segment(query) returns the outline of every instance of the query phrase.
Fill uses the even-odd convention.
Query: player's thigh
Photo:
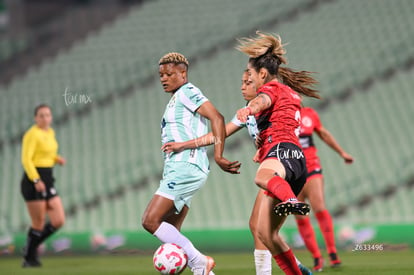
[[[189,207],[185,205],[184,205],[182,209],[179,213],[175,212],[171,214],[172,215],[166,217],[165,221],[173,225],[179,230],[181,230],[182,225],[186,217],[189,210]]]
[[[286,174],[286,171],[284,165],[277,159],[273,158],[269,158],[264,160],[259,167],[257,173],[256,172],[255,182],[258,186],[264,189],[266,189],[267,185],[267,182],[277,174],[279,176],[283,178],[285,178]]]
[[[32,227],[37,230],[42,230],[45,222],[46,216],[46,201],[44,200],[34,200],[30,201],[26,201],[26,206],[30,217],[32,222]]]
[[[143,216],[143,220],[162,220],[166,217],[169,216],[174,213],[175,209],[174,205],[174,201],[172,200],[159,195],[155,194],[147,206],[144,212]]]
[[[285,221],[286,217],[281,217],[276,215],[273,211],[274,205],[282,201],[278,199],[273,198],[267,195],[263,195],[258,212],[257,222],[259,226],[259,231],[271,234],[276,231],[278,232],[284,221]]]
[[[270,251],[274,254],[279,253],[288,249],[287,245],[279,235],[279,232],[287,217],[278,216],[274,214],[273,209],[274,205],[280,202],[280,200],[272,198],[266,195],[265,195],[260,205],[260,214],[258,218],[258,234],[260,239]]]
[[[60,197],[59,196],[55,196],[48,200],[47,201],[47,213],[49,217],[51,223],[55,228],[59,228],[64,224],[65,220],[65,214],[63,205]]]
[[[323,177],[321,176],[316,176],[318,177],[313,177],[308,180],[304,187],[306,195],[314,212],[319,212],[325,210],[326,206],[325,207],[324,190],[324,184]]]
[[[258,219],[260,215],[260,209],[263,198],[264,200],[265,195],[264,193],[265,191],[261,189],[259,189],[259,190],[256,197],[251,214],[249,222],[250,228],[253,234],[255,234],[255,232],[257,229],[258,223]]]

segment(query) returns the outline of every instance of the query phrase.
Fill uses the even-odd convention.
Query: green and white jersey
[[[239,127],[246,127],[248,130],[249,134],[253,140],[254,141],[255,141],[259,133],[257,126],[257,123],[254,115],[252,115],[248,116],[247,121],[244,123],[240,121],[237,117],[237,114],[236,114],[231,121],[233,124]],[[246,108],[246,107],[247,106],[243,107]]]
[[[207,119],[196,112],[199,107],[208,100],[197,87],[190,83],[186,83],[177,90],[170,100],[166,107],[161,124],[161,132],[162,144],[169,142],[181,142],[197,138],[208,133]],[[207,173],[209,172],[209,164],[206,147],[200,147],[200,148],[185,150],[179,153],[174,153],[164,154],[164,162],[171,162],[183,161],[192,163],[196,165],[202,170]]]

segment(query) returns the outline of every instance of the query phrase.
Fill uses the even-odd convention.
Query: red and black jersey
[[[301,99],[299,95],[289,87],[281,83],[274,81],[272,81],[265,84],[258,89],[257,94],[265,94],[269,96],[272,104],[269,108],[255,115],[258,129],[260,133],[259,135],[263,143],[260,149],[259,161],[262,161],[272,147],[279,143],[285,142],[294,144],[300,146],[298,138],[300,125],[300,117]]]
[[[299,139],[303,150],[305,155],[307,166],[308,172],[311,172],[315,170],[321,169],[320,161],[317,155],[317,150],[314,144],[312,136],[315,130],[318,131],[322,128],[322,125],[319,116],[315,110],[309,107],[305,107],[301,109],[301,123],[300,134]]]

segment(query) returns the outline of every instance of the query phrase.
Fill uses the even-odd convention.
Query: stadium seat
[[[80,210],[69,216],[63,231],[78,231],[94,229],[109,230],[125,228],[135,230],[139,228],[140,216],[157,187],[163,164],[160,149],[160,120],[169,97],[162,90],[157,78],[157,60],[168,51],[182,51],[190,60],[189,80],[200,88],[230,122],[236,110],[246,104],[240,95],[240,79],[248,58],[234,49],[236,38],[248,35],[256,28],[280,34],[287,46],[290,67],[318,72],[319,88],[325,98],[336,99],[320,112],[322,122],[334,135],[342,146],[356,158],[352,166],[345,165],[338,155],[315,137],[324,169],[326,198],[329,209],[334,210],[344,205],[350,205],[345,217],[354,222],[362,222],[370,216],[383,222],[392,215],[393,222],[406,221],[414,216],[413,210],[408,207],[402,215],[394,212],[379,213],[377,209],[382,200],[375,198],[361,209],[352,205],[368,195],[379,193],[393,184],[401,184],[401,189],[387,200],[387,204],[396,205],[401,199],[405,204],[412,192],[402,185],[411,176],[413,164],[411,144],[414,128],[409,126],[414,115],[412,88],[414,84],[411,71],[404,72],[403,66],[413,53],[412,1],[399,0],[399,4],[383,0],[373,3],[354,0],[324,2],[311,9],[306,8],[311,1],[239,1],[237,9],[232,9],[230,4],[219,0],[196,2],[189,0],[179,0],[173,5],[168,1],[150,1],[68,49],[13,82],[7,87],[0,87],[0,94],[6,99],[0,101],[0,140],[6,144],[0,152],[2,187],[0,207],[0,221],[6,221],[11,231],[16,232],[29,223],[19,191],[19,184],[22,171],[20,160],[20,144],[11,144],[8,140],[22,133],[33,123],[32,110],[37,103],[46,102],[51,103],[56,121],[68,114],[68,118],[55,127],[62,154],[68,159],[66,167],[55,168],[58,188],[67,209],[77,205]],[[251,160],[254,150],[248,135],[243,131],[227,141],[225,157],[243,162],[242,175],[227,175],[211,160],[212,171],[206,185],[196,196],[186,224],[186,228],[246,228],[252,205],[258,188],[252,183],[257,167]],[[93,99],[89,106],[64,102],[65,89],[74,94],[87,94]],[[349,88],[353,91],[347,100],[340,100],[339,96],[343,90]],[[361,88],[360,83],[372,77],[378,79],[370,86]],[[378,80],[390,68],[396,72],[387,80]],[[98,196],[100,203],[91,207],[85,207]],[[116,217],[115,223],[107,219],[106,212]],[[288,11],[296,11],[296,16],[284,18]],[[170,10],[171,17],[163,18],[164,10]],[[307,105],[318,107],[316,99]],[[110,197],[120,190],[125,191],[118,196]],[[216,8],[223,4],[222,12]]]

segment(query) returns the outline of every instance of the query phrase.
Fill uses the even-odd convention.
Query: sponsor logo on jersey
[[[311,127],[312,125],[312,119],[310,117],[306,116],[304,118],[303,116],[301,123],[302,121],[303,126],[307,127]]]
[[[174,188],[176,184],[175,182],[169,182],[167,185],[169,189],[174,189]]]

